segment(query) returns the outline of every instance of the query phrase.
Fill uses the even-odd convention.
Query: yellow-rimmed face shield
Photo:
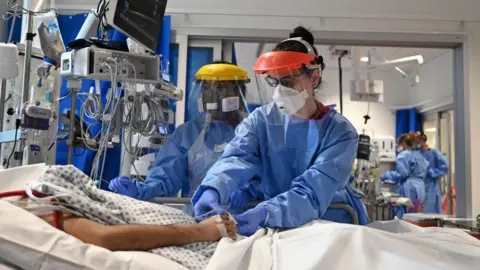
[[[203,67],[195,74],[195,79],[192,90],[189,96],[189,113],[205,112],[211,115],[213,120],[225,121],[231,123],[238,123],[246,116],[247,110],[247,103],[245,98],[246,92],[246,84],[250,81],[246,71],[232,64],[211,64]]]

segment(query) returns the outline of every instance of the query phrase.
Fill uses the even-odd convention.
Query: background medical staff
[[[208,169],[216,162],[223,152],[226,145],[234,136],[234,128],[247,116],[245,96],[247,84],[249,80],[247,71],[226,62],[218,62],[204,66],[198,70],[195,76],[194,86],[189,96],[189,112],[198,111],[204,112],[194,119],[178,127],[161,148],[154,163],[153,167],[149,172],[145,181],[133,180],[126,176],[122,176],[112,180],[109,187],[112,191],[142,200],[148,200],[154,197],[175,196],[182,188],[182,197],[191,196],[204,177]]]
[[[424,158],[428,161],[429,165],[427,173],[425,180],[425,188],[426,194],[424,202],[424,213],[436,213],[441,214],[441,204],[442,202],[440,186],[440,177],[445,176],[448,172],[449,168],[447,160],[441,152],[437,150],[429,148],[426,135],[422,131],[419,135],[420,147],[420,151]]]
[[[362,225],[369,222],[365,207],[359,195],[347,186],[357,149],[358,139],[357,132],[346,118],[315,100],[314,91],[320,84],[323,60],[313,49],[313,35],[302,27],[298,27],[291,35],[292,39],[286,40],[277,45],[273,52],[263,54],[258,59],[254,68],[262,100],[274,101],[256,109],[237,128],[235,137],[227,147],[221,158],[209,171],[192,199],[196,216],[219,208],[219,204],[227,201],[231,192],[256,177],[259,178],[266,201],[235,217],[241,235],[252,235],[259,226],[275,228],[293,228],[319,218],[341,222],[351,222],[351,217],[345,212],[327,209],[332,202],[347,203],[355,209]]]
[[[417,142],[415,134],[411,133],[401,135],[398,141],[399,148],[396,160],[396,171],[388,171],[379,178],[383,181],[392,180],[396,185],[396,193],[411,200],[413,204],[417,206],[422,204],[425,198],[425,183],[424,183],[428,167],[428,162],[417,149],[415,149]],[[400,218],[402,217],[405,211],[403,207],[394,209],[394,215]]]

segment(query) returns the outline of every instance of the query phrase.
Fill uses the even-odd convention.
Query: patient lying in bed
[[[217,225],[224,225],[229,237],[235,240],[237,230],[235,222],[226,215],[212,217],[198,224],[186,225],[104,225],[83,217],[79,217],[70,213],[60,212],[60,229],[86,243],[98,246],[114,251],[145,251],[161,247],[183,245],[199,242],[217,241],[223,238]],[[40,217],[54,227],[53,214],[40,216]]]
[[[137,250],[148,251],[179,263],[189,269],[204,269],[217,248],[217,242],[221,237],[219,229],[217,228],[218,222],[225,225],[228,236],[234,239],[236,234],[236,226],[234,222],[223,216],[219,222],[214,217],[198,224],[194,218],[180,210],[162,205],[136,200],[128,197],[98,189],[89,177],[73,166],[48,166],[36,181],[29,183],[26,188],[44,195],[53,196],[62,207],[59,227],[69,234],[85,242],[106,248],[110,250]],[[29,198],[37,203],[49,203],[51,198],[38,199],[32,193]],[[42,218],[50,224],[54,223],[52,216],[48,214]]]

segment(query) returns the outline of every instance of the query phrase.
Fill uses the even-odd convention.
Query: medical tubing
[[[109,119],[107,128],[105,131],[105,121],[102,121],[102,132],[101,137],[99,143],[98,151],[94,159],[91,175],[90,175],[92,179],[97,180],[99,176],[98,174],[100,159],[103,156],[102,168],[100,172],[100,177],[103,177],[103,173],[105,161],[106,153],[108,146],[108,137],[110,133],[112,123],[112,119]],[[107,93],[107,101],[104,108],[102,116],[104,118],[106,114],[110,114],[111,118],[113,116],[116,110],[119,103],[119,99],[115,104],[115,94],[117,90],[117,75],[118,65],[115,59],[107,58],[107,61],[113,60],[115,64],[115,68],[114,73],[109,64],[105,63],[105,64],[110,70],[112,86]],[[113,109],[111,108],[113,105]]]
[[[16,190],[18,191],[13,191],[0,193],[0,199],[3,198],[20,196],[23,197],[29,197],[26,190]],[[56,228],[60,229],[61,228],[60,219],[59,217],[60,213],[59,211],[54,211],[53,214],[53,222]],[[30,191],[31,193],[37,197],[46,197],[47,195],[34,191]]]
[[[106,155],[108,147],[108,142],[109,134],[111,131],[111,125],[113,121],[109,121],[109,124],[107,128],[107,131],[104,137],[105,138],[103,141],[104,152],[103,157],[102,166],[100,174],[100,179],[102,179],[105,165]],[[119,103],[121,102],[117,101],[113,110],[112,115],[115,114],[116,111]],[[116,86],[115,89],[116,91]]]
[[[193,217],[195,221],[196,220],[200,218],[208,216],[213,213],[218,213],[216,212],[222,211],[226,213],[231,217],[231,215],[223,208],[218,209],[217,207],[217,209],[213,209],[203,214],[198,215]],[[166,224],[164,225],[169,225],[167,226],[182,224],[190,221],[186,220],[184,221],[178,222]]]
[[[128,112],[125,116],[124,126],[126,130],[132,129],[134,133],[138,133],[144,136],[149,136],[154,135],[157,130],[158,124],[164,120],[163,113],[161,109],[161,104],[153,97],[149,95],[139,94],[134,95],[136,96],[131,96],[127,99],[125,99],[125,111]]]

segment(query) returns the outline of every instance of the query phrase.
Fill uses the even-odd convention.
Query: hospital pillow
[[[40,175],[44,172],[47,167],[43,162],[42,164],[38,164],[23,166],[7,169],[0,169],[0,193],[10,191],[23,190],[24,184],[33,181],[39,180]],[[17,200],[20,198],[16,197],[17,198],[9,198],[6,200]]]
[[[24,269],[114,269],[118,270],[125,269],[180,269],[185,270],[183,266],[160,256],[145,252],[112,252],[103,248],[83,243],[74,237],[54,228],[36,216],[8,202],[0,200],[0,260]]]

